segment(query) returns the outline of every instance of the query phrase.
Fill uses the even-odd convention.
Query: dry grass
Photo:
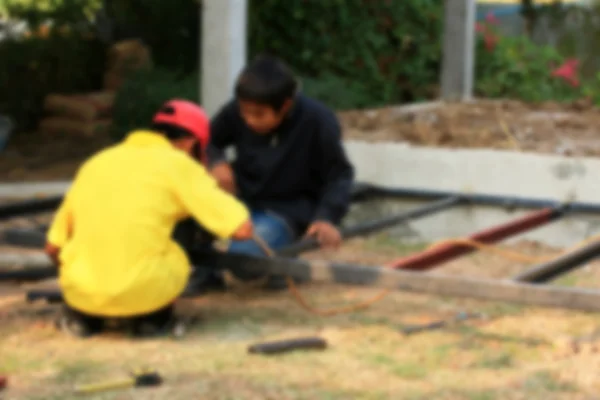
[[[24,304],[19,300],[0,302],[0,373],[8,375],[10,387],[0,395],[1,399],[75,399],[73,385],[124,377],[132,368],[147,367],[157,368],[165,379],[164,386],[154,389],[121,390],[84,398],[94,399],[375,399],[449,399],[453,400],[538,399],[592,399],[598,391],[600,379],[595,372],[600,365],[600,355],[587,348],[577,353],[565,350],[563,339],[586,334],[600,326],[600,316],[559,310],[531,309],[513,305],[479,302],[403,293],[394,293],[364,312],[324,318],[314,316],[302,310],[288,293],[253,293],[217,294],[179,304],[181,313],[201,316],[201,320],[184,339],[135,341],[120,337],[104,337],[83,341],[64,337],[53,328],[56,306]],[[247,346],[260,340],[316,334],[325,337],[331,346],[325,351],[301,352],[269,357],[247,354]],[[400,252],[414,251],[418,246],[400,248],[389,239],[380,236],[370,240],[356,240],[335,254],[337,259],[367,263],[385,262]],[[312,285],[301,289],[313,305],[328,307],[355,302],[373,295],[378,290]],[[508,276],[519,268],[496,257],[477,254],[446,265],[443,272],[462,274],[477,271],[479,275]],[[424,322],[451,315],[459,310],[484,311],[491,319],[410,336],[401,335],[399,329],[406,324]],[[569,276],[569,284],[576,285],[582,278],[588,286],[600,280],[593,267]],[[520,248],[533,254],[551,250],[523,244]],[[312,257],[328,258],[334,255],[320,254]]]

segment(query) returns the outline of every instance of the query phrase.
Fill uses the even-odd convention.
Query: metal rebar
[[[39,249],[44,248],[46,241],[46,234],[42,230],[27,228],[8,228],[1,232],[0,235],[1,242],[5,244],[29,248],[37,248]]]
[[[392,188],[362,183],[356,183],[353,189],[353,198],[357,201],[364,201],[376,197],[389,197],[403,199],[433,200],[455,196],[460,196],[466,204],[495,206],[507,208],[541,208],[552,207],[561,202],[554,199],[532,198],[514,196],[492,195],[469,193],[463,193],[451,191],[431,190],[412,188]],[[578,202],[565,203],[565,210],[576,213],[591,213],[600,214],[600,204],[596,203]]]
[[[562,275],[582,267],[588,262],[600,256],[600,240],[587,244],[587,245],[561,256],[551,261],[537,265],[518,274],[510,278],[512,281],[534,283],[541,283],[548,282]]]
[[[344,239],[347,239],[376,232],[411,220],[427,216],[447,209],[460,204],[461,200],[460,196],[455,196],[432,202],[423,206],[409,210],[393,216],[372,221],[361,223],[341,230],[341,234]],[[319,248],[319,244],[314,238],[306,239],[281,249],[276,254],[283,256],[293,256],[301,253]]]
[[[393,216],[371,221],[356,224],[356,225],[342,229],[341,234],[344,239],[347,239],[376,232],[405,222],[411,220],[424,217],[444,210],[460,204],[462,198],[458,197],[451,197],[446,199],[438,200]],[[43,248],[46,240],[44,232],[39,230],[24,228],[10,228],[5,230],[1,233],[2,241],[7,244],[12,245],[31,248]],[[304,252],[319,248],[319,244],[314,238],[305,239],[279,250],[278,254],[284,256],[294,256]]]
[[[23,201],[0,205],[0,220],[32,214],[44,212],[50,212],[55,210],[60,204],[62,202],[63,196],[54,196],[41,199],[31,199]]]
[[[469,239],[475,241],[490,244],[538,227],[560,218],[565,214],[563,207],[555,207],[533,212],[526,215],[489,228],[471,235]],[[449,242],[393,261],[389,265],[393,268],[419,270],[425,270],[433,268],[443,263],[476,250],[475,248],[459,242],[455,243]]]

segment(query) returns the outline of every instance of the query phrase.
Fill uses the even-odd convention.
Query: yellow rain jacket
[[[190,215],[219,238],[229,238],[250,216],[245,206],[232,196],[219,189],[216,182],[204,168],[184,153],[174,148],[165,137],[150,131],[135,131],[123,142],[100,152],[83,164],[56,215],[47,237],[50,243],[61,248],[59,280],[66,303],[77,310],[94,315],[110,317],[125,317],[152,312],[167,305],[178,297],[185,288],[191,269],[185,253],[171,238],[175,224]]]

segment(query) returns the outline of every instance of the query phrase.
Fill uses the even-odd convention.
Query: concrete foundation
[[[560,156],[491,150],[449,149],[414,147],[403,144],[348,141],[346,147],[349,156],[355,165],[358,181],[391,187],[403,187],[547,199],[559,201],[580,201],[600,204],[600,160],[592,158],[572,158]],[[494,207],[458,207],[407,224],[392,230],[393,234],[412,240],[426,242],[453,237],[462,237],[527,213],[532,210],[506,210]],[[553,246],[565,247],[600,233],[600,215],[579,215],[569,216],[561,220],[515,237],[511,240],[527,239],[534,240]],[[379,201],[354,206],[346,223],[397,213],[420,204],[412,202]]]
[[[345,147],[355,167],[358,181],[391,187],[402,187],[536,198],[563,201],[580,201],[600,204],[600,159],[571,157],[490,150],[460,150],[414,147],[403,144],[348,141]],[[391,229],[393,235],[413,241],[426,242],[455,237],[462,237],[527,213],[532,210],[506,210],[494,207],[459,207]],[[513,238],[535,240],[552,246],[567,247],[579,241],[600,233],[600,215],[585,215],[577,214]],[[344,224],[395,214],[423,203],[399,201],[374,201],[354,206]],[[69,182],[0,184],[0,198],[13,198],[60,194],[69,186]]]

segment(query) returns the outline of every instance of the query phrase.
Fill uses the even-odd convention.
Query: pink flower
[[[551,76],[561,78],[572,86],[574,87],[578,87],[580,83],[577,74],[577,68],[579,64],[579,60],[575,59],[567,59],[562,65],[551,72]]]

